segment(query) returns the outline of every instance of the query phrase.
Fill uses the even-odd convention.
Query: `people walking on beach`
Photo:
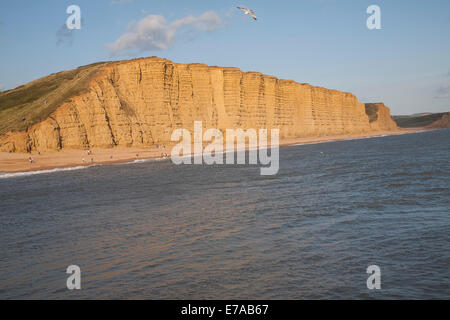
[[[34,159],[31,157],[29,157],[29,160],[30,164],[34,163]]]

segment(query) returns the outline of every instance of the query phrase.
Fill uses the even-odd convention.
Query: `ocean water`
[[[419,298],[450,299],[450,129],[412,134],[284,147],[280,147],[280,170],[277,176],[260,176],[258,166],[248,165],[225,166],[173,165],[169,160],[98,166],[80,169],[32,174],[0,175],[0,299],[331,299],[378,299]],[[68,291],[66,267],[77,264],[81,269],[81,290]],[[381,290],[368,290],[366,268],[377,264],[381,270]]]

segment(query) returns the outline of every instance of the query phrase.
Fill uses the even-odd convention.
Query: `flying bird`
[[[241,10],[246,14],[244,15],[249,15],[255,20],[257,20],[257,17],[256,17],[254,12],[252,12],[254,11],[243,7],[236,7]]]

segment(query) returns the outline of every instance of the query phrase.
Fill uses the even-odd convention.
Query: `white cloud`
[[[127,30],[129,30],[113,43],[105,45],[111,50],[112,55],[125,51],[136,50],[141,52],[155,50],[164,50],[169,48],[173,43],[179,30],[185,27],[191,27],[200,31],[204,31],[208,32],[217,29],[221,24],[221,20],[217,13],[213,11],[208,11],[197,17],[190,15],[168,24],[163,16],[159,15],[150,15],[135,23],[131,23]]]

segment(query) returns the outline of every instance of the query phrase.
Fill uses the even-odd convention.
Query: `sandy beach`
[[[27,153],[10,153],[0,152],[0,172],[10,173],[43,170],[58,168],[82,166],[88,166],[94,164],[102,164],[133,161],[139,159],[148,159],[161,158],[163,153],[170,154],[170,146],[163,149],[154,147],[142,148],[118,148],[103,149],[97,148],[92,149],[89,156],[86,150],[68,150],[47,152],[39,154],[37,152]],[[375,137],[380,136],[404,134],[413,133],[428,130],[423,128],[414,128],[410,129],[400,129],[396,131],[379,131],[371,133],[336,135],[325,136],[282,139],[280,141],[281,146],[313,143],[351,139]],[[32,164],[29,160],[30,156],[34,160]]]

